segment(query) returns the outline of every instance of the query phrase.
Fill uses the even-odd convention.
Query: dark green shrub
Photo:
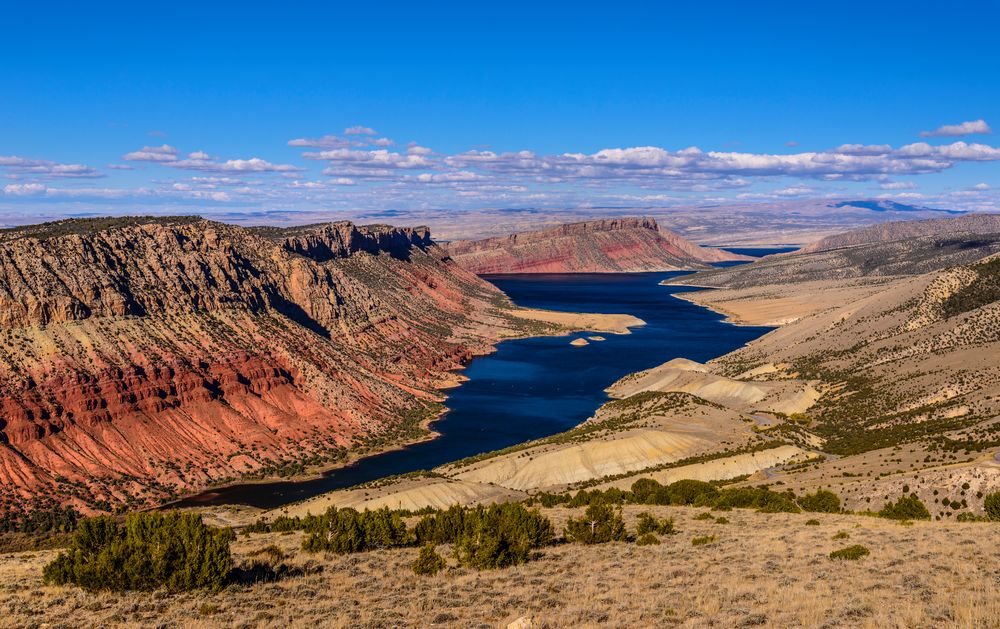
[[[666,519],[660,520],[646,512],[638,514],[638,521],[636,533],[640,536],[648,533],[661,534],[675,534],[673,519]]]
[[[419,575],[433,575],[446,568],[446,561],[441,555],[437,553],[434,545],[430,544],[426,544],[421,549],[417,559],[413,562],[412,567],[413,572]]]
[[[169,513],[139,513],[128,515],[122,527],[108,516],[81,520],[68,550],[43,568],[44,581],[56,585],[75,584],[89,591],[151,590],[162,586],[176,591],[200,588],[217,589],[222,587],[231,568],[230,542],[234,537],[230,529],[213,529],[204,524],[199,515],[173,512]]]
[[[454,543],[464,529],[467,510],[459,505],[454,505],[448,509],[432,515],[424,516],[417,524],[414,529],[417,544],[433,544]]]
[[[554,494],[546,492],[541,492],[535,496],[535,499],[539,501],[543,507],[550,508],[569,502],[570,498],[567,494]]]
[[[717,524],[721,524],[722,525],[728,524],[731,522],[725,517],[720,517],[715,520],[716,525]]]
[[[888,502],[884,506],[878,513],[880,517],[897,520],[931,520],[931,514],[916,494],[909,494],[900,497],[896,502]]]
[[[565,504],[571,508],[587,506],[594,504],[621,504],[625,502],[627,498],[632,498],[631,494],[616,488],[612,488],[603,491],[598,489],[590,490],[580,490]]]
[[[841,510],[840,498],[833,492],[821,489],[812,494],[808,494],[800,498],[798,501],[799,506],[806,512],[839,513]]]
[[[709,512],[703,512],[692,518],[695,520],[713,520],[716,518]]]
[[[647,532],[647,533],[640,535],[636,542],[636,544],[640,546],[651,545],[658,545],[661,543],[657,536],[651,532]]]
[[[627,532],[620,513],[607,504],[595,504],[588,507],[583,517],[569,520],[565,530],[565,535],[568,540],[577,543],[590,544],[603,543],[613,541],[624,541],[627,537]]]
[[[670,498],[670,504],[677,505],[693,505],[700,500],[713,500],[719,493],[718,489],[709,483],[702,481],[688,479],[684,479],[674,482],[667,486],[667,491]]]
[[[831,537],[833,540],[848,539],[850,536],[849,532],[843,531],[839,531]]]
[[[326,513],[310,525],[307,530],[310,534],[303,540],[302,549],[311,552],[330,552],[344,554],[404,546],[410,543],[410,536],[400,514],[385,508],[374,511],[367,510],[360,512],[350,508],[339,509],[331,506]]]
[[[710,506],[714,508],[753,508],[765,513],[775,513],[780,512],[797,513],[801,511],[795,503],[793,497],[787,493],[778,493],[762,487],[747,487],[743,488],[734,488],[721,490],[716,497],[709,502],[702,504],[707,496],[701,496],[696,501],[696,506]]]
[[[984,499],[984,509],[987,517],[991,520],[996,521],[1000,521],[1000,490],[986,495]]]
[[[278,516],[272,520],[267,520],[261,518],[247,526],[243,528],[243,533],[291,532],[289,531],[303,530],[316,517],[311,515],[303,519],[299,517]]]
[[[633,483],[631,490],[630,501],[637,504],[662,505],[670,504],[670,494],[666,487],[657,481],[649,478],[641,478]]]
[[[970,512],[964,512],[959,514],[956,518],[956,522],[982,522],[989,521],[988,517],[976,515]]]
[[[481,569],[501,568],[526,562],[530,557],[530,550],[550,542],[554,534],[551,522],[536,511],[527,509],[520,503],[493,504],[487,508],[480,506],[465,513],[463,530],[455,543],[455,551],[460,564]]]
[[[861,545],[853,545],[851,546],[836,550],[829,553],[829,558],[835,560],[858,560],[870,554],[869,548]]]
[[[717,541],[717,537],[713,535],[708,536],[704,536],[696,537],[692,539],[692,545],[697,546],[703,545],[707,545],[713,543]]]
[[[812,526],[816,526],[820,525],[820,521],[815,519],[810,519],[805,522],[805,525]]]

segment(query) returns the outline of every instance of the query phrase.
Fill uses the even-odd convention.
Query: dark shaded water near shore
[[[453,460],[561,432],[587,419],[607,398],[604,389],[622,376],[680,357],[704,362],[733,350],[767,332],[771,328],[734,326],[723,322],[721,315],[671,296],[697,289],[659,285],[660,281],[683,274],[675,273],[502,275],[486,277],[521,306],[578,312],[628,313],[647,322],[627,335],[599,334],[606,339],[581,347],[570,346],[570,340],[598,335],[582,332],[566,336],[509,340],[500,344],[496,353],[475,359],[463,373],[470,379],[450,392],[446,404],[450,411],[432,425],[439,438],[359,460],[352,465],[327,472],[322,478],[297,482],[283,481],[238,485],[207,491],[184,500],[175,506],[242,504],[269,508],[391,475],[432,468]]]

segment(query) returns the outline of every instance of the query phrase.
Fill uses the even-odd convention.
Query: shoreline
[[[194,509],[207,508],[214,505],[176,505],[203,496],[212,498],[212,493],[238,486],[265,485],[283,482],[296,483],[320,480],[332,472],[350,467],[365,459],[403,450],[411,446],[437,439],[442,435],[433,428],[433,424],[441,420],[451,410],[445,407],[432,416],[421,421],[420,426],[425,432],[422,436],[400,442],[372,452],[349,454],[344,460],[328,465],[321,465],[305,473],[288,477],[272,476],[254,479],[236,480],[191,491],[167,503],[146,508],[141,511],[154,511],[172,508]],[[625,335],[630,333],[629,328],[644,326],[646,322],[634,316],[625,314],[582,313],[517,307],[507,313],[529,321],[536,321],[560,327],[549,333],[537,333],[524,330],[516,335],[498,338],[487,350],[474,356],[472,360],[494,354],[502,342],[529,338],[552,337],[556,338],[580,332],[596,332]],[[444,404],[448,397],[444,392],[461,386],[469,378],[461,373],[468,365],[463,365],[448,372],[455,376],[432,388],[443,395],[437,403]],[[589,321],[593,323],[605,321],[613,325],[597,327],[584,325]],[[239,503],[229,503],[248,508],[257,508]]]
[[[762,323],[754,323],[741,318],[739,314],[725,309],[716,304],[702,303],[684,294],[676,294],[672,295],[677,298],[709,310],[724,317],[723,321],[729,324],[740,327],[768,327],[777,328],[781,325]],[[707,290],[718,290],[714,287],[701,287]],[[697,291],[690,294],[693,295],[702,291]]]

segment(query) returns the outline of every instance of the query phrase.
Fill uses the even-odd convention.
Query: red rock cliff
[[[455,241],[447,245],[448,251],[461,266],[477,274],[504,273],[567,273],[660,271],[704,268],[709,262],[750,259],[718,249],[701,247],[672,232],[660,228],[653,218],[620,218],[560,225],[554,228],[474,241]]]
[[[450,261],[425,230],[337,223],[290,229],[244,228],[192,218],[71,221],[0,232],[0,499],[8,509],[38,496],[52,496],[86,509],[101,503],[145,502],[226,479],[270,471],[289,464],[331,460],[368,439],[387,436],[439,397],[435,389],[451,379],[450,371],[491,346],[505,325],[496,310],[508,302],[495,288]]]

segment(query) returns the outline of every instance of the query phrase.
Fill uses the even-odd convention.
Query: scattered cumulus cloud
[[[16,196],[25,196],[41,194],[45,192],[46,186],[36,183],[28,183],[24,184],[7,184],[3,189],[5,194]]]
[[[65,164],[52,161],[26,158],[15,156],[0,156],[0,169],[15,177],[24,176],[31,176],[49,178],[94,178],[104,176],[94,168],[81,164]]]
[[[887,190],[903,190],[914,189],[917,187],[915,183],[906,181],[885,181],[879,184],[880,189]]]
[[[363,135],[374,136],[379,133],[370,127],[363,126],[359,125],[355,125],[347,128],[343,131],[345,135]]]
[[[334,135],[326,135],[316,138],[298,138],[287,141],[288,146],[296,147],[317,148],[343,148],[351,146],[354,144],[352,141],[344,139]]]
[[[176,148],[166,144],[159,146],[145,146],[139,150],[130,152],[125,154],[122,159],[126,161],[136,161],[162,163],[167,162],[173,162],[178,160],[178,152]]]
[[[985,120],[980,119],[972,121],[968,121],[957,124],[947,125],[943,125],[932,131],[923,131],[920,133],[921,137],[957,137],[976,134],[991,134],[992,130]]]

